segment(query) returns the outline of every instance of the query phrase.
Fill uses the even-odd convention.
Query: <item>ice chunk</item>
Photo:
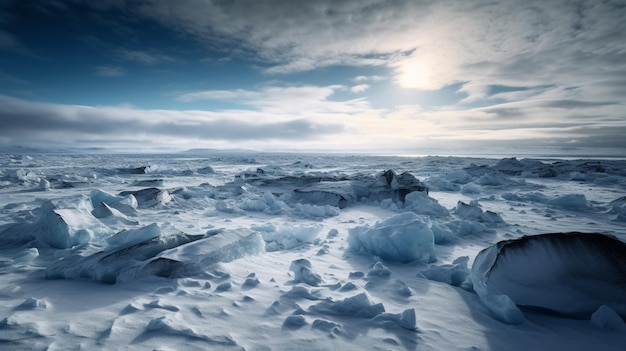
[[[106,242],[108,243],[110,247],[123,248],[131,246],[141,242],[149,240],[157,237],[161,235],[161,228],[155,223],[154,223],[139,229],[124,230],[110,237],[106,238]]]
[[[294,213],[299,216],[305,218],[313,218],[311,219],[324,218],[338,216],[341,210],[338,207],[325,204],[323,205],[317,205],[300,203],[296,203],[292,205]]]
[[[26,263],[31,262],[36,259],[39,255],[39,252],[37,248],[30,248],[21,252],[15,256],[13,258],[14,263]]]
[[[235,229],[231,230],[225,230],[212,236],[195,241],[164,251],[156,257],[163,258],[185,263],[186,266],[192,266],[206,267],[219,262],[229,262],[245,256],[260,254],[265,252],[265,243],[259,233],[244,229]]]
[[[392,170],[387,170],[382,174],[388,186],[391,190],[391,194],[390,198],[395,201],[404,201],[407,194],[414,192],[423,192],[428,193],[428,188],[414,176],[408,172],[398,175]],[[386,189],[377,191],[380,193],[386,192]]]
[[[19,305],[15,307],[15,310],[28,310],[43,309],[47,309],[48,305],[44,299],[39,299],[31,297],[29,298],[28,298]]]
[[[292,329],[297,329],[307,324],[305,317],[301,315],[290,315],[288,316],[287,316],[283,323],[283,328]]]
[[[129,281],[141,276],[152,275],[165,278],[179,278],[185,276],[193,275],[202,271],[194,267],[187,267],[183,262],[167,258],[157,257],[148,262],[139,270],[136,266],[134,270],[124,270],[118,273],[117,277],[111,282],[114,283],[118,280],[121,281]]]
[[[147,166],[140,166],[142,167],[130,168],[118,168],[116,169],[119,174],[145,174],[146,172]]]
[[[309,289],[304,286],[300,285],[294,285],[290,291],[283,295],[284,296],[297,299],[306,299],[314,301],[317,300],[322,300],[323,298],[322,294],[321,289],[313,290]]]
[[[132,186],[143,187],[154,187],[163,186],[164,182],[163,183],[163,179],[147,179],[143,180],[138,180],[132,183]]]
[[[122,196],[118,196],[99,189],[93,189],[89,195],[93,208],[97,207],[100,203],[104,203],[110,205],[114,203],[122,201],[125,198]]]
[[[411,212],[407,212],[394,215],[376,223],[372,226],[361,226],[350,229],[348,240],[351,249],[355,251],[368,253],[390,261],[403,262],[417,261],[426,263],[435,261],[434,242],[434,236],[431,230],[429,221]]]
[[[232,283],[227,281],[227,282],[222,283],[217,286],[215,290],[217,292],[222,292],[230,290],[232,287]]]
[[[497,164],[493,168],[505,174],[512,175],[521,175],[526,168],[525,164],[521,162],[514,157],[510,158],[500,159]]]
[[[253,288],[260,284],[260,282],[258,278],[256,276],[252,275],[253,276],[248,276],[245,281],[242,285],[242,289],[244,289],[248,290]]]
[[[172,199],[168,191],[166,190],[155,188],[147,188],[142,190],[134,191],[124,191],[119,194],[123,196],[133,195],[139,205],[143,207],[153,207],[158,205],[167,203],[172,200]]]
[[[89,242],[93,239],[100,238],[110,235],[110,229],[105,226],[101,223],[90,213],[92,209],[91,204],[87,202],[83,197],[68,203],[57,203],[50,201],[46,202],[39,210],[41,214],[36,222],[29,224],[18,224],[13,229],[9,228],[6,230],[14,230],[18,236],[23,236],[27,238],[35,238],[55,248],[62,249]]]
[[[460,184],[464,184],[469,183],[473,179],[471,175],[465,171],[461,170],[457,171],[455,171],[451,172],[446,175],[445,179],[453,183]]]
[[[360,288],[355,284],[351,282],[349,282],[347,283],[339,289],[339,290],[343,292],[357,290]],[[351,279],[352,277],[352,272],[350,275]],[[364,273],[362,272],[357,272],[362,274]]]
[[[50,183],[49,181],[45,179],[41,179],[39,183],[39,189],[42,190],[49,190],[50,188]]]
[[[330,239],[337,237],[337,236],[339,233],[337,229],[334,228],[328,231],[327,238]]]
[[[376,304],[372,302],[365,292],[363,292],[340,301],[324,300],[317,304],[310,307],[310,310],[316,313],[326,314],[343,315],[365,318],[372,318],[386,311],[382,303],[378,303]]]
[[[622,197],[620,198],[615,200],[610,203],[610,208],[608,212],[608,213],[612,214],[616,214],[616,220],[624,222],[626,222],[626,197]]]
[[[216,173],[214,169],[210,166],[206,166],[206,167],[201,168],[196,171],[200,174],[214,174]]]
[[[28,183],[35,183],[40,181],[40,179],[36,173],[35,172],[23,169],[20,169],[16,170],[13,176],[16,179],[25,184]]]
[[[320,205],[328,205],[340,208],[345,208],[347,205],[356,201],[358,197],[353,187],[352,181],[325,181],[309,185],[303,188],[294,189],[294,196],[296,200],[304,201]]]
[[[92,212],[91,212],[94,217],[99,218],[114,217],[119,214],[125,217],[121,212],[110,207],[105,203],[101,202],[100,204],[96,206]]]
[[[126,215],[117,209],[110,206],[102,202],[91,212],[93,216],[99,219],[104,223],[109,225],[113,223],[122,223],[128,225],[137,225],[139,222],[131,219]],[[134,212],[133,208],[129,208],[130,211]],[[125,206],[118,203],[117,206]]]
[[[405,210],[411,211],[417,214],[422,215],[436,217],[444,217],[449,216],[449,212],[445,207],[441,205],[434,199],[430,197],[424,192],[412,192],[407,194],[405,198]]]
[[[312,324],[310,328],[320,330],[326,332],[331,332],[340,330],[342,327],[342,325],[338,323],[321,319],[315,319]]]
[[[267,251],[274,251],[290,249],[306,243],[313,243],[317,237],[322,228],[322,226],[318,224],[308,225],[302,225],[298,226],[294,225],[276,225],[269,223],[270,224],[259,226],[253,226],[252,229],[258,231],[262,234],[264,241],[267,243],[266,248]]]
[[[309,260],[305,259],[298,259],[291,262],[289,269],[294,272],[294,280],[296,283],[301,282],[313,286],[318,286],[323,282],[322,278],[311,270],[311,264]]]
[[[356,271],[354,272],[350,272],[349,274],[349,278],[352,279],[360,279],[364,277],[365,277],[365,273],[360,271]]]
[[[373,318],[373,321],[380,323],[383,322],[392,322],[405,329],[412,330],[417,330],[416,315],[415,310],[412,308],[404,310],[402,313],[394,314],[385,312],[378,315]]]
[[[442,245],[449,244],[454,241],[456,237],[455,232],[448,227],[448,225],[434,222],[431,227],[431,231],[433,232],[435,244]]]
[[[183,234],[174,234],[176,235],[161,236],[141,242],[131,246],[102,252],[100,247],[92,246],[76,247],[67,256],[60,259],[49,266],[46,271],[46,279],[90,279],[111,284],[116,283],[122,275],[127,275],[129,279],[138,277],[137,271],[141,268],[142,262],[152,258],[162,251],[202,238],[203,237]],[[165,266],[160,270],[153,270],[150,274],[158,275],[157,273],[165,271]]]
[[[391,275],[391,271],[380,262],[376,262],[378,263],[375,263],[372,269],[367,272],[367,277],[378,277],[385,278],[390,276]]]
[[[132,224],[132,221],[125,216],[136,216],[137,201],[132,194],[125,196],[120,196],[109,193],[99,189],[95,189],[91,191],[89,196],[93,207],[92,214],[99,219],[111,217],[115,218],[126,224]]]
[[[395,294],[399,296],[408,297],[413,295],[413,293],[409,286],[407,285],[405,281],[398,279],[397,279],[393,282],[392,286],[392,290]]]
[[[515,305],[526,306],[553,311],[563,315],[578,318],[589,318],[600,306],[605,305],[613,309],[622,317],[626,317],[626,268],[626,244],[614,237],[605,235],[573,232],[536,235],[513,240],[502,241],[481,251],[476,258],[470,274],[475,290],[487,306],[506,322],[519,322],[521,312],[515,311]]]
[[[583,194],[568,194],[570,195],[565,195],[548,201],[547,203],[552,206],[572,210],[579,210],[577,211],[588,209],[590,206],[586,198]]]
[[[471,285],[470,278],[470,270],[468,267],[469,256],[463,256],[454,260],[452,264],[438,265],[440,266],[434,265],[421,272],[425,277],[431,280],[443,282],[455,286],[467,286]]]
[[[528,201],[542,203],[547,203],[550,199],[545,195],[541,193],[537,192],[533,192],[531,193],[520,193],[516,194],[510,193],[505,193],[500,196],[505,199],[511,201],[515,201],[526,202]]]
[[[427,180],[427,182],[430,188],[433,188],[438,190],[443,191],[455,192],[460,190],[461,186],[446,179],[437,176],[433,176]]]
[[[462,186],[461,191],[462,194],[479,194],[483,191],[482,190],[481,186],[475,183],[471,182],[472,183],[468,183]]]
[[[261,212],[274,215],[282,213],[288,209],[287,205],[283,201],[277,200],[271,192],[265,192],[262,196],[250,195],[249,197],[245,198],[238,203],[238,207],[244,211]]]
[[[519,185],[520,182],[509,178],[505,176],[499,172],[491,172],[482,175],[477,179],[475,181],[476,184],[483,186],[500,186]]]
[[[591,319],[592,323],[599,327],[599,328],[618,331],[626,331],[626,324],[615,311],[606,305],[602,305],[591,315]]]
[[[458,221],[452,221],[446,224],[451,228],[454,228],[453,231],[464,237],[477,236],[483,234],[491,234],[495,233],[495,230],[486,226],[485,224],[469,220],[460,220]]]
[[[526,320],[525,317],[519,308],[515,303],[508,295],[500,294],[489,294],[481,296],[481,300],[494,316],[496,318],[503,322],[510,324],[521,324]]]
[[[415,191],[428,193],[428,189],[424,184],[411,174],[407,172],[398,175],[391,169],[373,176],[357,176],[351,179],[332,179],[322,178],[318,181],[311,181],[303,187],[297,188],[294,191],[293,198],[297,201],[304,201],[315,204],[324,205],[324,204],[336,207],[343,208],[359,200],[364,199],[371,201],[381,201],[388,199],[395,201],[404,202],[406,195]]]
[[[477,205],[473,203],[471,204],[467,204],[461,201],[459,201],[455,210],[455,214],[460,218],[464,220],[474,221],[491,225],[496,225],[505,223],[503,219],[499,215],[494,212],[490,211],[484,211]]]

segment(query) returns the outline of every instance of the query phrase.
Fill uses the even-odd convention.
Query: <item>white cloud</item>
[[[325,0],[306,2],[281,1],[225,2],[200,2],[192,0],[180,0],[174,4],[157,0],[148,0],[138,5],[129,2],[129,7],[142,15],[189,35],[208,45],[219,43],[250,53],[256,58],[269,64],[266,73],[272,74],[311,70],[332,65],[377,66],[390,68],[400,86],[425,90],[436,90],[453,83],[466,82],[467,102],[483,100],[488,85],[538,86],[543,85],[589,85],[596,81],[626,74],[626,60],[623,53],[626,49],[623,34],[626,30],[626,11],[614,2],[581,1],[576,3],[565,0],[546,1],[534,0],[525,1],[507,0],[491,2],[413,1],[386,1],[380,0],[338,1]]]
[[[364,92],[370,88],[370,85],[366,84],[361,84],[353,86],[350,89],[351,92],[356,93],[360,93]]]
[[[360,113],[371,109],[370,105],[362,98],[344,101],[333,101],[328,99],[337,91],[347,89],[341,85],[334,85],[321,87],[317,86],[306,85],[304,86],[289,86],[285,87],[275,86],[268,86],[256,91],[240,89],[232,90],[212,90],[188,93],[178,96],[176,100],[184,102],[189,102],[203,100],[223,100],[249,106],[255,110],[263,112],[276,118],[283,116],[309,116],[319,113]]]
[[[353,77],[353,81],[357,83],[370,81],[373,82],[384,80],[387,78],[380,76],[373,75],[375,76],[365,76],[361,75],[354,78]]]

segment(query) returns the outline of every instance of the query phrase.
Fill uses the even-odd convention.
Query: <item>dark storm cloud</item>
[[[290,140],[307,139],[322,135],[339,133],[343,132],[343,127],[338,124],[318,124],[305,120],[301,119],[282,122],[275,122],[256,124],[245,122],[221,119],[195,125],[189,124],[163,123],[146,129],[151,133],[156,134],[214,140],[257,140],[280,139]]]
[[[616,102],[597,102],[570,100],[536,100],[534,101],[530,101],[523,104],[505,104],[498,106],[483,108],[482,110],[498,118],[509,120],[515,118],[523,118],[528,115],[531,108],[535,113],[540,109],[544,109],[548,108],[552,109],[575,110],[588,109],[596,109],[609,106],[618,105]]]
[[[602,101],[594,102],[587,101],[565,100],[557,100],[553,101],[546,102],[544,106],[553,108],[568,109],[596,108],[599,107],[613,105],[618,104],[614,102],[600,102]]]
[[[138,140],[157,138],[162,136],[206,140],[291,140],[310,139],[325,135],[343,132],[343,126],[336,123],[317,123],[304,119],[298,119],[283,121],[264,121],[259,117],[249,120],[236,119],[199,111],[140,110],[131,108],[78,106],[49,104],[35,104],[12,98],[0,96],[0,138],[17,141],[21,138],[52,138],[47,142],[62,141],[69,138],[79,139],[86,136],[105,139],[110,138],[122,139],[137,136]]]

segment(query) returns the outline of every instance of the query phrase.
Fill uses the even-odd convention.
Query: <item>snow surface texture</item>
[[[624,306],[623,252],[613,259],[610,253],[622,246],[626,213],[626,160],[551,160],[430,157],[426,158],[217,153],[164,155],[0,155],[0,349],[15,350],[295,350],[528,350],[532,349],[621,350],[626,342]],[[576,243],[567,241],[585,233],[562,238],[535,234],[565,231],[611,234],[618,240],[609,245],[583,239]]]

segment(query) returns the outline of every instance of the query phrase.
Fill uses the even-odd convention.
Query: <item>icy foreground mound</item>
[[[479,252],[472,267],[471,276],[475,290],[485,304],[499,320],[517,325],[525,320],[518,306],[528,307],[551,311],[573,318],[589,318],[603,305],[608,306],[623,318],[626,318],[626,251],[626,244],[614,237],[601,234],[593,234],[574,232],[547,234],[528,236],[513,240],[501,241]]]

